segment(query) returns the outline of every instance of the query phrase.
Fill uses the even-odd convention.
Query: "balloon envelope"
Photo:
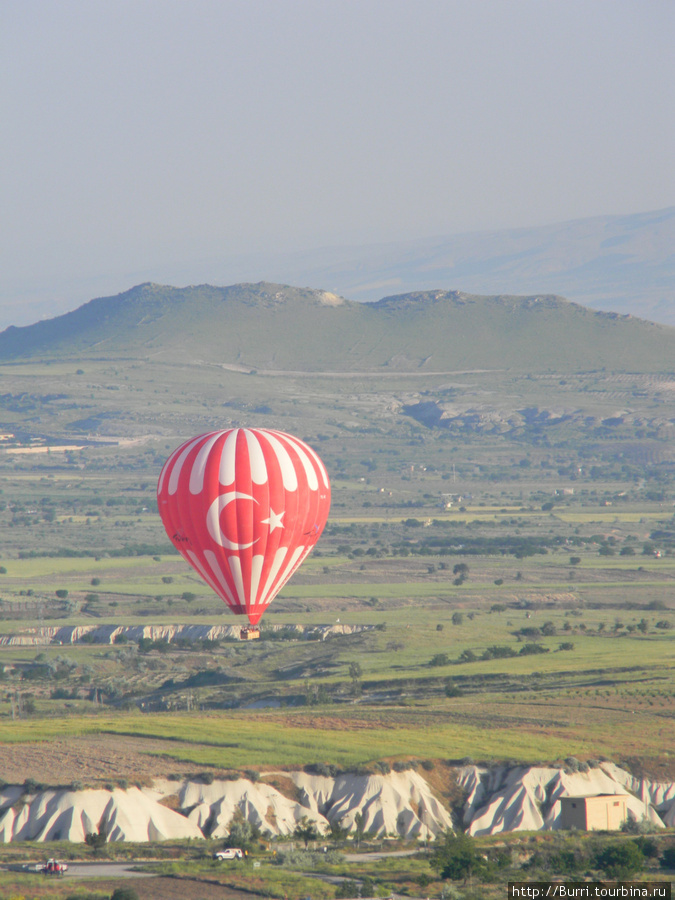
[[[274,430],[238,428],[205,434],[188,441],[172,453],[161,471],[157,491],[159,512],[169,538],[185,559],[229,606],[235,614],[246,614],[254,626],[270,603],[316,544],[324,528],[330,507],[330,486],[325,467],[316,453],[299,438]]]

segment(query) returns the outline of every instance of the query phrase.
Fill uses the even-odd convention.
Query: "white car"
[[[223,850],[215,852],[213,856],[214,859],[222,860],[239,859],[244,859],[244,854],[242,850],[238,848],[228,848]]]

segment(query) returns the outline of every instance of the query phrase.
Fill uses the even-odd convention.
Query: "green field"
[[[175,317],[189,296],[153,287],[120,299],[108,320],[55,325],[50,345],[1,345],[0,522],[3,538],[0,580],[0,740],[12,742],[123,732],[148,736],[158,767],[169,757],[217,767],[297,765],[320,758],[355,767],[394,757],[553,759],[568,756],[649,759],[667,769],[675,740],[675,401],[671,329],[605,317],[548,299],[533,318],[527,302],[501,298],[406,301],[403,310],[315,307],[312,293],[282,289],[283,303],[270,306],[264,285],[225,295],[194,288],[195,326],[187,336]],[[316,550],[267,611],[263,626],[369,626],[368,630],[311,640],[267,631],[257,643],[177,641],[169,645],[70,643],[71,629],[184,626],[241,624],[172,550],[156,512],[155,484],[164,459],[186,436],[242,423],[276,428],[304,437],[320,454],[330,474],[333,494],[330,520]],[[204,328],[224,303],[235,328],[224,343]],[[162,318],[164,332],[130,326],[147,303]],[[329,316],[328,349],[310,341],[311,329]],[[14,452],[57,443],[84,448],[59,454]],[[299,344],[281,351],[276,338],[292,322]],[[100,329],[107,331],[106,350],[92,349]]]

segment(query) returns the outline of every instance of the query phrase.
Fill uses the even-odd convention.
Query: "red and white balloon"
[[[187,442],[172,453],[161,471],[157,491],[159,512],[168,535],[179,552],[236,614],[246,614],[253,625],[257,623],[270,603],[316,544],[325,526],[330,506],[330,486],[325,467],[316,453],[301,440],[282,432],[264,429],[238,428],[201,435]]]

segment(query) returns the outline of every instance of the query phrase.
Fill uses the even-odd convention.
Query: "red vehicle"
[[[44,874],[55,875],[64,875],[68,868],[67,864],[52,858],[43,866],[41,870]]]

